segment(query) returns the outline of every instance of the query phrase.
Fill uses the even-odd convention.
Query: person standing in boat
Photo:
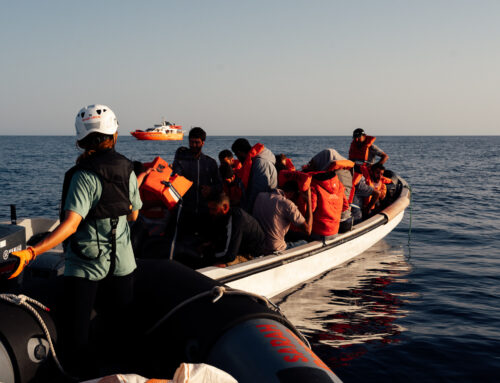
[[[189,133],[189,148],[181,147],[176,151],[172,167],[173,172],[185,177],[194,183],[183,198],[181,215],[179,224],[181,232],[185,232],[189,231],[194,233],[203,230],[209,219],[207,203],[206,199],[211,192],[222,192],[222,183],[216,161],[202,152],[206,139],[206,133],[201,127],[193,127]]]
[[[242,168],[237,172],[245,188],[246,192],[245,200],[243,201],[241,206],[248,212],[251,212],[258,194],[262,192],[268,192],[276,188],[278,185],[277,171],[275,165],[276,160],[274,154],[261,143],[257,143],[252,147],[246,138],[238,138],[232,145],[232,150],[242,165]]]
[[[91,105],[81,109],[76,116],[75,124],[77,136],[77,145],[85,151],[77,158],[76,165],[65,174],[62,196],[60,224],[42,241],[24,250],[11,254],[20,258],[20,266],[11,277],[16,277],[28,263],[38,255],[51,249],[64,241],[65,245],[64,298],[61,336],[66,369],[74,374],[87,373],[92,370],[92,359],[106,357],[103,347],[100,352],[89,349],[89,336],[92,310],[96,309],[101,327],[102,345],[116,341],[124,324],[123,319],[133,297],[133,275],[136,265],[130,239],[129,221],[135,220],[142,205],[132,162],[114,150],[117,138],[118,121],[112,110],[104,105]]]
[[[374,143],[376,138],[371,136],[367,136],[363,129],[358,128],[353,131],[353,139],[350,146],[349,153],[349,160],[353,161],[358,164],[374,164],[377,157],[380,157],[380,159],[377,163],[381,165],[385,163],[388,160],[389,156],[378,147]]]

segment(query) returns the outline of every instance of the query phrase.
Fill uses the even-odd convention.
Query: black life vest
[[[96,219],[103,219],[110,218],[111,230],[109,234],[109,239],[111,243],[110,266],[108,271],[108,275],[113,275],[116,265],[116,231],[119,217],[125,215],[132,213],[132,207],[129,195],[129,186],[130,176],[133,170],[133,163],[121,154],[117,153],[114,149],[104,151],[95,153],[67,171],[64,178],[61,202],[60,217],[61,223],[64,219],[65,214],[64,207],[71,181],[76,171],[83,170],[92,172],[98,176],[102,186],[102,192],[99,200],[95,207],[90,210],[86,217],[84,217],[84,221],[94,220],[94,225]],[[78,256],[84,259],[90,259],[82,254],[77,243],[73,240],[74,236],[72,236],[64,242],[64,246],[70,245],[73,252]],[[100,248],[98,235],[97,245],[99,248],[99,257],[102,252]]]
[[[102,152],[96,153],[85,159],[70,169],[65,174],[61,200],[60,219],[63,220],[65,215],[64,208],[66,198],[72,178],[76,171],[83,170],[92,172],[98,176],[102,186],[102,193],[100,199],[95,207],[91,209],[85,219],[92,219],[117,218],[123,215],[127,215],[132,212],[129,194],[129,185],[130,175],[133,170],[133,163],[125,157],[114,150],[110,149]]]

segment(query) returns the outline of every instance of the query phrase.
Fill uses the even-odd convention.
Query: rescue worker
[[[61,223],[42,241],[22,251],[11,253],[20,259],[19,267],[12,277],[17,276],[36,256],[53,248],[65,240],[64,301],[62,317],[62,343],[66,369],[75,375],[92,371],[92,359],[106,357],[105,346],[101,349],[102,355],[88,348],[91,314],[95,307],[102,325],[101,340],[102,345],[116,341],[125,325],[124,315],[133,298],[133,272],[136,266],[130,238],[129,221],[135,220],[142,205],[139,195],[137,180],[132,163],[114,149],[117,138],[118,121],[112,110],[104,105],[89,105],[78,112],[75,122],[77,145],[85,151],[78,157],[75,166],[66,173],[64,180],[61,205]]]
[[[353,131],[353,139],[350,146],[349,153],[349,160],[356,162],[358,164],[374,164],[376,157],[380,157],[378,163],[382,165],[388,160],[389,156],[384,152],[380,148],[373,143],[377,139],[371,136],[367,136],[363,129],[358,128]]]
[[[246,138],[238,138],[232,145],[232,150],[242,165],[242,167],[237,174],[240,178],[246,190],[245,200],[242,202],[242,206],[247,212],[251,212],[258,194],[262,192],[269,192],[278,186],[277,171],[275,165],[275,155],[261,143],[257,143],[252,147]]]

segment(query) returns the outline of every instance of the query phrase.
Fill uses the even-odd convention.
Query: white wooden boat
[[[353,227],[351,231],[328,238],[324,242],[316,241],[282,252],[257,258],[250,261],[223,268],[215,267],[209,267],[197,270],[205,275],[226,284],[230,287],[251,292],[271,298],[279,294],[342,264],[365,251],[392,231],[402,220],[404,212],[410,201],[410,193],[409,186],[404,180],[400,179],[400,193],[393,203],[379,213]]]
[[[285,251],[256,258],[250,261],[223,268],[212,266],[197,270],[202,274],[234,288],[265,296],[271,298],[344,263],[362,253],[387,235],[401,222],[406,208],[409,204],[410,191],[407,183],[403,179],[398,179],[398,190],[396,200],[379,213],[353,227],[351,231],[327,238],[322,242],[316,241]],[[26,238],[28,239],[37,234],[53,230],[57,226],[58,221],[44,218],[20,219],[17,224],[26,227]],[[51,257],[54,264],[54,257],[62,257],[62,247],[60,246],[37,258],[34,262],[42,262],[44,258]]]

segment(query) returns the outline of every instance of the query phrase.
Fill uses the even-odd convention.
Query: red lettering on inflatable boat
[[[277,347],[279,353],[292,354],[284,356],[283,360],[287,362],[296,362],[300,361],[305,362],[310,362],[299,350],[298,352],[296,345],[287,337],[283,333],[276,325],[257,325],[258,331],[265,333],[263,337],[272,338],[270,343],[273,347]]]
[[[286,329],[289,334],[299,342],[299,343],[305,350],[310,356],[315,364],[319,367],[333,373],[329,367],[315,354],[312,351],[312,350],[307,347],[292,331],[288,329]]]

